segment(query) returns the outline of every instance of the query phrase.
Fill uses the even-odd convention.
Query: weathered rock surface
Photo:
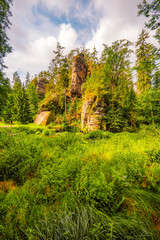
[[[53,116],[51,111],[43,111],[45,112],[41,112],[37,117],[34,122],[35,122],[36,125],[42,125],[46,126],[47,125],[53,120]]]
[[[79,54],[73,58],[73,61],[72,76],[70,90],[71,99],[72,98],[76,97],[81,97],[82,93],[81,88],[82,84],[86,81],[85,80],[87,73],[87,68],[85,64],[84,57],[83,53]]]
[[[37,92],[39,95],[45,95],[45,85],[49,82],[44,78],[40,78],[38,81],[36,86]]]
[[[106,126],[104,118],[105,111],[105,107],[106,107],[104,103],[100,101],[97,100],[96,97],[93,97],[89,99],[85,99],[82,107],[81,122],[81,127],[82,131],[85,127],[87,127],[89,131],[98,130],[96,129],[101,129],[106,130]]]

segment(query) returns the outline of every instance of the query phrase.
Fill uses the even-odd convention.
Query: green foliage
[[[92,131],[85,135],[85,138],[88,139],[94,139],[98,138],[101,139],[103,134],[104,133],[100,130],[95,130],[93,131]]]
[[[160,17],[160,5],[159,0],[151,0],[153,1],[149,3],[145,0],[143,0],[143,2],[138,5],[138,9],[139,9],[138,15],[143,15],[149,19],[148,23],[146,23],[146,27],[152,30],[157,30],[155,38],[156,37],[160,42],[160,33],[159,35],[160,27],[159,19]]]
[[[16,71],[13,75],[13,88],[12,95],[13,105],[11,109],[10,108],[11,113],[10,113],[12,116],[12,120],[20,121],[21,123],[25,123],[31,121],[31,115],[29,101],[24,85],[25,84],[21,84],[21,81],[19,76],[17,72]],[[9,106],[6,107],[9,108]]]
[[[0,157],[1,161],[0,168],[1,175],[0,190],[0,221],[1,235],[3,239],[48,239],[82,239],[86,238],[91,239],[139,239],[146,240],[150,239],[157,240],[160,234],[158,229],[160,196],[160,189],[159,182],[160,178],[159,157],[160,142],[158,137],[151,135],[149,129],[144,132],[143,128],[139,133],[126,133],[128,132],[114,134],[109,132],[97,131],[90,133],[90,138],[96,140],[92,141],[88,141],[83,134],[66,133],[66,132],[57,134],[53,137],[46,135],[42,137],[41,133],[38,137],[35,130],[42,132],[42,128],[34,127],[35,134],[29,135],[24,132],[30,127],[17,127],[10,129],[3,129],[0,133]],[[53,130],[44,127],[48,131]]]
[[[5,109],[6,111],[6,104],[7,106],[6,102],[8,101],[8,94],[10,94],[11,88],[10,89],[9,79],[5,77],[3,73],[2,72],[1,70],[0,73],[0,116],[5,116],[6,114]]]
[[[16,140],[12,139],[12,146],[11,144],[10,149],[8,152],[7,145],[8,147],[8,142],[4,143],[3,146],[3,151],[1,155],[1,159],[0,170],[1,174],[0,177],[1,181],[7,180],[11,179],[15,181],[19,184],[23,184],[26,180],[28,178],[33,175],[36,171],[42,159],[42,156],[40,144],[38,138],[34,143],[32,138],[26,140],[24,134],[24,139],[22,143],[18,136]],[[0,136],[2,141],[3,137],[5,136]],[[21,139],[23,136],[22,134]]]
[[[114,132],[120,131],[128,125],[133,126],[135,125],[135,120],[134,116],[135,108],[135,95],[133,87],[131,70],[129,57],[132,52],[131,47],[132,43],[126,40],[115,41],[111,46],[104,45],[104,49],[102,53],[101,61],[101,65],[94,70],[93,71],[90,77],[88,77],[82,88],[85,94],[85,99],[92,99],[95,101],[101,101],[101,105],[104,105],[105,109],[105,118],[107,126],[107,130]]]
[[[148,44],[146,40],[149,38],[149,34],[147,31],[143,30],[139,37],[137,42],[136,43],[136,48],[137,46],[136,53],[136,58],[137,56],[136,64],[135,68],[137,72],[137,88],[139,91],[143,91],[151,87],[152,73],[154,69],[154,58],[153,49],[153,45],[149,43]]]
[[[13,119],[13,110],[12,112],[13,104],[13,95],[12,93],[8,93],[8,94],[5,106],[3,110],[3,118],[5,122],[9,122],[12,123]]]
[[[29,108],[31,119],[33,120],[37,113],[38,109],[38,101],[39,103],[38,97],[36,91],[36,86],[32,83],[31,82],[27,84],[26,89],[27,99],[28,97]]]
[[[12,2],[12,0],[1,0],[0,3],[0,54],[1,52],[0,59],[0,75],[1,75],[3,67],[5,67],[3,63],[3,59],[6,55],[7,53],[11,52],[11,47],[9,45],[8,40],[9,40],[7,36],[6,31],[10,26],[11,22],[10,24],[9,17],[12,15],[10,10],[10,6]]]
[[[138,113],[137,120],[141,123],[149,124],[153,122],[154,121],[155,123],[159,123],[159,116],[160,112],[159,111],[160,107],[159,102],[159,89],[156,89],[152,88],[148,90],[146,90],[143,94],[139,94],[137,98],[137,107],[136,105],[137,113]]]

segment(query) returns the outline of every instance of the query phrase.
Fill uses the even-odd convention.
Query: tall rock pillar
[[[70,92],[71,98],[75,98],[77,95],[77,97],[81,97],[82,93],[81,88],[82,85],[85,81],[85,79],[87,75],[87,68],[85,64],[84,57],[85,56],[81,53],[79,54],[73,58],[73,61],[72,76],[70,90]]]

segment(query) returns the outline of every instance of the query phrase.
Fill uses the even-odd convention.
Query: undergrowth
[[[69,240],[94,239],[101,240],[125,239],[156,240],[160,238],[160,155],[159,151],[160,147],[160,140],[158,135],[156,136],[143,129],[139,132],[130,133],[126,132],[114,134],[113,133],[97,131],[85,134],[80,133],[56,132],[52,129],[47,128],[32,132],[28,132],[26,128],[0,129],[0,225],[1,239],[65,239]]]

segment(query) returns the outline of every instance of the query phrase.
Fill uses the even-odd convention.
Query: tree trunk
[[[67,113],[67,105],[66,92],[66,87],[64,91],[65,97],[65,117]]]
[[[152,122],[155,133],[156,135],[156,130],[154,120],[153,116],[154,118],[153,114],[153,110],[151,100],[149,101],[151,112],[151,114]]]

